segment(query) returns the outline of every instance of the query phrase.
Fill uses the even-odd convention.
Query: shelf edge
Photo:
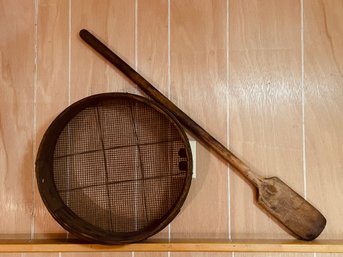
[[[121,245],[104,245],[84,243],[78,241],[52,240],[0,240],[0,253],[27,252],[289,252],[334,253],[343,253],[343,241],[337,240],[325,240],[309,242],[299,241],[262,240],[248,241],[250,240],[175,240],[171,241],[165,240],[154,240],[141,242],[133,244]]]

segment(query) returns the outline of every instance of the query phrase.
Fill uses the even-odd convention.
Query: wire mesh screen
[[[72,212],[87,222],[105,231],[118,232],[133,232],[140,231],[163,219],[174,207],[184,189],[188,171],[185,167],[184,142],[176,126],[165,114],[158,111],[146,103],[128,99],[104,100],[94,106],[85,108],[67,123],[58,138],[53,156],[53,179],[57,190],[62,200]]]

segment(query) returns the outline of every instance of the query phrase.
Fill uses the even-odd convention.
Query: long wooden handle
[[[276,177],[268,178],[263,178],[253,173],[245,163],[238,158],[189,117],[133,69],[94,36],[86,30],[81,30],[80,35],[85,41],[121,71],[135,83],[149,96],[176,116],[178,120],[202,142],[209,147],[226,160],[239,172],[251,182],[257,188],[258,195],[257,203],[284,227],[297,237],[304,240],[313,240],[322,232],[326,224],[326,219],[320,212],[282,181]]]
[[[181,110],[138,73],[104,44],[89,32],[84,29],[80,31],[80,35],[83,40],[91,46],[117,68],[122,72],[136,84],[149,96],[155,101],[172,113],[174,114],[179,121],[203,143],[212,149],[223,158],[227,161],[239,172],[251,182],[256,188],[261,182],[261,177],[251,171],[249,167],[206,131]]]

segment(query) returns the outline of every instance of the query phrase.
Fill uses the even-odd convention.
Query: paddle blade
[[[258,188],[258,202],[261,206],[264,209],[296,236],[300,239],[309,241],[314,239],[322,232],[326,224],[326,219],[321,213],[302,197],[294,191],[277,177],[263,179]]]

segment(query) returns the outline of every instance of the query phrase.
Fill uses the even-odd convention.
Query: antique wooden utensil
[[[189,141],[181,124],[172,114],[153,101],[145,97],[124,93],[102,93],[84,98],[72,104],[53,120],[43,136],[36,159],[36,171],[37,183],[41,197],[50,213],[60,225],[73,234],[88,241],[105,244],[118,244],[131,243],[143,240],[158,232],[170,223],[179,212],[186,198],[192,179],[192,157]]]
[[[105,45],[88,31],[84,29],[80,31],[81,38],[135,83],[149,96],[158,103],[176,116],[179,121],[200,141],[211,149],[228,162],[256,188],[257,192],[257,203],[275,220],[276,220],[294,236],[303,240],[312,240],[319,236],[326,224],[326,219],[320,212],[302,197],[277,177],[264,178],[254,173],[247,165],[213,137],[162,94],[153,86]]]

